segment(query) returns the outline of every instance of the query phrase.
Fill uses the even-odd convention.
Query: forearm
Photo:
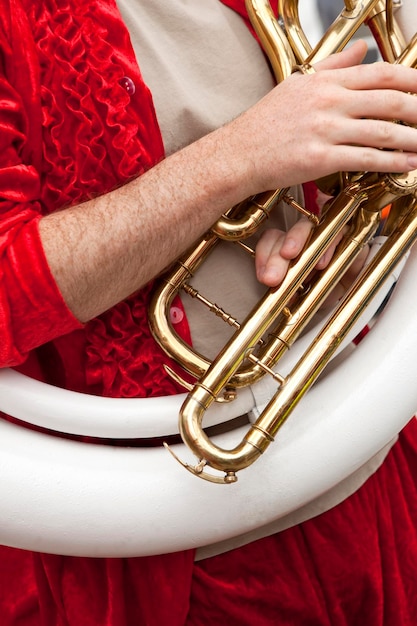
[[[40,235],[51,271],[68,306],[77,318],[84,322],[101,313],[137,290],[158,274],[210,227],[223,211],[242,199],[252,191],[248,159],[236,158],[233,147],[226,147],[228,129],[222,129],[163,161],[139,178],[112,192],[78,206],[46,216],[40,221]]]
[[[365,48],[360,44],[321,64],[320,68],[340,68],[333,72],[320,71],[310,76],[292,76],[279,85],[256,105],[232,122],[165,160],[135,181],[107,195],[78,207],[45,217],[41,222],[41,237],[51,270],[70,309],[79,320],[85,321],[102,312],[140,288],[163,269],[210,227],[224,210],[251,194],[274,188],[292,186],[338,171],[381,171],[402,172],[417,168],[417,130],[411,126],[392,123],[393,111],[408,124],[417,125],[414,93],[417,89],[417,73],[413,69],[378,64],[374,66],[350,67],[353,62],[359,62]]]

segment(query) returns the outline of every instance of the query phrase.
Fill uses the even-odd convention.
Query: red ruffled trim
[[[142,173],[163,157],[163,146],[150,93],[143,81],[135,59],[129,36],[114,1],[52,0],[46,3],[34,3],[29,0],[1,0],[0,21],[1,70],[0,85],[0,192],[2,217],[0,237],[4,288],[0,290],[0,320],[3,337],[0,366],[21,363],[33,348],[59,336],[58,351],[66,372],[61,379],[72,384],[71,370],[80,359],[74,357],[71,341],[62,336],[80,326],[66,307],[51,275],[38,237],[37,224],[40,214],[74,204],[103,193]],[[141,315],[146,325],[144,295],[121,305],[90,326],[96,328],[98,335],[94,341],[91,327],[86,334],[93,341],[89,353],[96,355],[86,366],[94,369],[90,377],[96,383],[99,345],[103,348],[102,360],[104,388],[117,394],[133,394],[140,356],[136,352],[129,371],[128,359],[123,358],[119,373],[110,385],[107,362],[111,351],[105,345],[104,336],[127,337]],[[145,368],[151,369],[152,338],[139,334],[146,342]],[[156,368],[164,378],[159,350],[155,344]],[[128,353],[130,344],[116,352],[118,358]],[[84,351],[85,343],[77,336],[76,345]],[[123,314],[130,309],[133,313],[123,323]],[[147,395],[153,390],[146,384],[144,390]],[[83,386],[78,376],[75,387]],[[123,372],[128,378],[123,383]]]
[[[35,3],[26,2],[36,41],[42,70],[41,90],[44,136],[45,183],[42,198],[48,210],[79,202],[102,193],[145,171],[163,156],[162,140],[157,125],[151,96],[135,63],[127,31],[118,18],[118,13],[114,3],[101,4],[98,12],[96,2],[68,2]],[[131,60],[130,64],[125,62],[126,49]]]
[[[163,147],[150,93],[143,81],[134,58],[128,33],[120,19],[115,3],[100,4],[98,13],[96,3],[64,2],[50,2],[47,11],[42,4],[30,3],[31,18],[36,25],[35,35],[43,69],[41,90],[44,134],[44,155],[47,183],[43,187],[42,200],[48,211],[67,204],[73,204],[102,193],[145,171],[163,157]],[[162,364],[168,361],[151,336],[147,325],[147,289],[87,324],[85,331],[85,364],[86,388],[91,392],[106,396],[127,397],[167,395],[181,391],[166,374]],[[57,78],[63,87],[56,91]],[[67,383],[73,378],[68,372]],[[64,367],[70,368],[72,364],[67,362]]]
[[[0,349],[0,367],[17,365],[23,362],[29,352],[44,342],[71,331],[80,326],[66,306],[49,270],[39,237],[38,227],[41,211],[39,199],[41,186],[39,173],[33,164],[27,160],[30,154],[36,163],[36,150],[29,150],[30,138],[38,135],[30,132],[31,124],[24,105],[26,100],[32,101],[32,88],[35,80],[31,78],[36,72],[31,73],[28,67],[24,69],[19,61],[21,52],[19,39],[16,57],[17,67],[22,69],[23,76],[27,79],[26,92],[18,93],[4,76],[0,76],[0,97],[2,104],[0,112],[0,330],[2,337]],[[3,62],[7,68],[12,61],[12,49],[4,38],[0,40]],[[36,105],[33,114],[36,119]]]
[[[175,365],[156,344],[149,329],[147,309],[149,299],[150,285],[133,298],[119,304],[106,313],[88,323],[86,327],[87,349],[87,358],[88,366],[86,376],[88,387],[95,392],[108,397],[144,397],[170,395],[184,391],[168,377],[163,366],[168,364],[175,369]],[[176,330],[190,343],[190,333],[184,316],[182,325]],[[181,307],[180,299],[176,299],[175,306]]]

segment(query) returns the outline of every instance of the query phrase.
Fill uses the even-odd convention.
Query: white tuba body
[[[136,556],[172,552],[193,547],[214,546],[205,552],[220,550],[226,541],[240,541],[261,529],[285,527],[287,517],[298,511],[301,522],[310,502],[328,495],[334,487],[360,472],[365,464],[387,446],[417,410],[414,361],[417,350],[417,295],[414,287],[417,280],[417,252],[412,248],[386,277],[385,285],[345,338],[345,346],[372,319],[386,295],[395,284],[395,290],[373,328],[353,351],[315,384],[308,394],[307,404],[300,403],[280,430],[277,440],[260,460],[243,473],[238,484],[222,487],[198,480],[175,463],[163,447],[139,448],[118,447],[84,443],[28,430],[0,419],[0,543],[32,550],[60,554],[94,556]],[[25,422],[40,425],[50,430],[83,436],[119,438],[166,437],[178,433],[177,418],[187,394],[174,397],[149,399],[105,399],[75,393],[32,380],[12,370],[0,372],[0,410]],[[255,398],[266,404],[272,391],[263,379],[239,391],[237,399],[229,404],[210,406],[206,426],[221,423],[243,414],[257,412]],[[417,24],[417,9],[413,0],[405,0],[400,15],[407,40],[415,34],[411,24]],[[245,427],[214,437],[215,444],[227,449],[239,441]],[[191,454],[184,444],[174,444],[176,454],[186,460]],[[309,332],[294,347],[295,353],[314,336]],[[293,357],[292,352],[286,356],[290,367]]]

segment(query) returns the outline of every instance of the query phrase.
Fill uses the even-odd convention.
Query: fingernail
[[[262,275],[261,282],[266,285],[271,286],[276,286],[282,281],[282,277],[281,273],[277,268],[269,266],[267,267]]]
[[[264,276],[265,272],[265,266],[264,266],[257,268],[257,276],[258,280],[262,280]]]
[[[407,160],[409,165],[412,167],[410,168],[416,169],[417,167],[417,155],[410,155],[412,156],[408,156]]]
[[[296,243],[294,239],[290,238],[289,238],[285,240],[285,242],[284,246],[286,250],[290,252],[296,249]]]

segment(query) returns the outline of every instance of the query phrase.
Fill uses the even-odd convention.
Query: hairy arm
[[[417,129],[392,123],[394,116],[410,124],[417,124],[417,109],[414,94],[417,90],[417,72],[411,69],[379,63],[372,66],[358,66],[365,52],[365,45],[361,41],[349,49],[322,62],[314,75],[294,75],[279,85],[256,105],[235,120],[163,161],[138,179],[106,195],[79,206],[43,218],[40,223],[41,238],[51,270],[68,306],[79,320],[87,321],[134,292],[159,273],[208,229],[224,210],[248,196],[264,190],[299,184],[339,170],[408,171],[417,167]],[[278,245],[286,262],[293,257],[309,232],[302,228],[296,231],[296,246],[291,241]],[[263,272],[276,255],[265,254]]]

